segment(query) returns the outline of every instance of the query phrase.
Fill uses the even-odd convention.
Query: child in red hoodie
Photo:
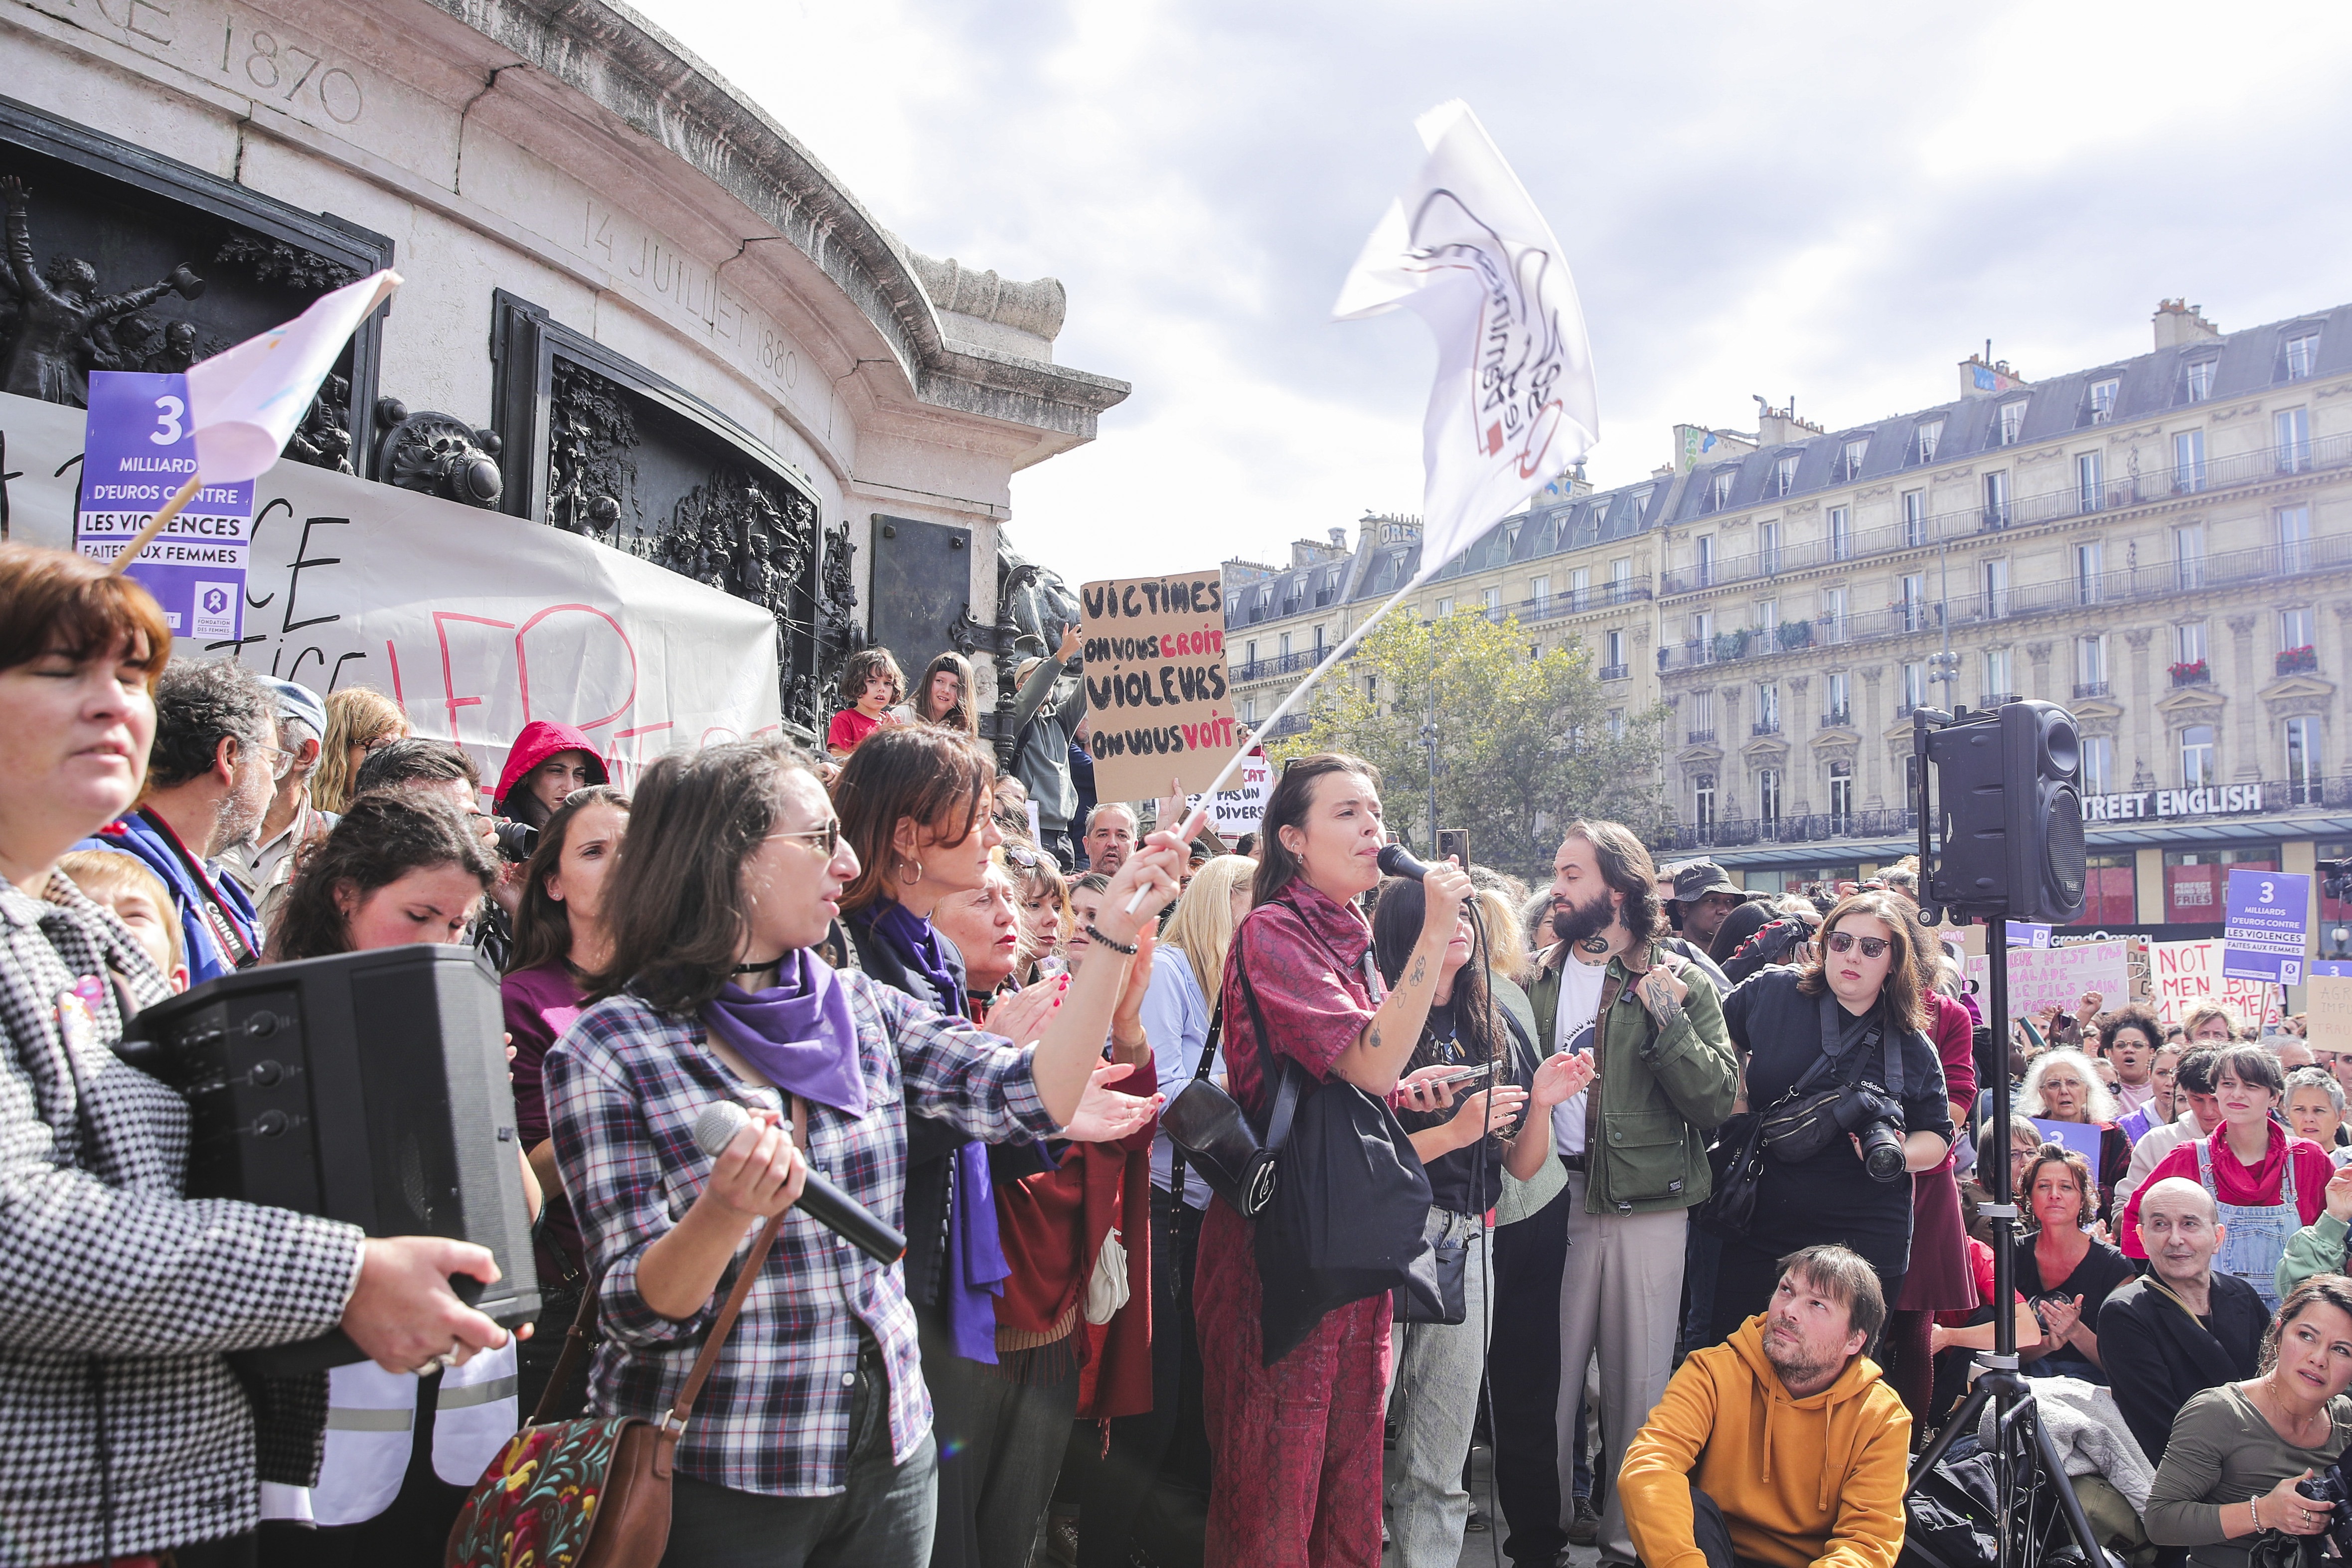
[[[866,736],[884,724],[896,722],[886,710],[904,700],[905,683],[902,670],[887,648],[875,647],[856,651],[846,661],[841,687],[841,698],[848,705],[835,714],[828,728],[827,750],[835,760],[845,759]]]

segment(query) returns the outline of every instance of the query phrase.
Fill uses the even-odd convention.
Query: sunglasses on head
[[[1850,952],[1858,944],[1864,956],[1869,959],[1875,959],[1884,953],[1890,944],[1887,938],[1859,936],[1842,931],[1831,933],[1825,941],[1829,950],[1841,954]]]

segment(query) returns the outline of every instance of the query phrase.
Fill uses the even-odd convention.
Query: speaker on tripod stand
[[[1946,914],[1986,922],[1986,1010],[1998,1065],[1990,1076],[1992,1127],[2009,1127],[2007,934],[2008,921],[2071,923],[2083,912],[2087,868],[2080,792],[2081,736],[2073,715],[2054,704],[2029,700],[1979,714],[1914,710],[1914,745],[1920,782],[1916,827],[1923,918],[1933,923]],[[2054,1505],[2090,1565],[2110,1563],[2076,1497],[2020,1368],[2011,1312],[2019,1214],[2007,1160],[1980,1173],[1995,1200],[1978,1211],[1992,1222],[1995,1349],[1979,1355],[1981,1370],[1965,1403],[1912,1468],[1909,1489],[1915,1492],[1961,1433],[1973,1431],[1988,1404],[1995,1410],[1999,1568],[2032,1568],[2039,1554],[2043,1499]]]

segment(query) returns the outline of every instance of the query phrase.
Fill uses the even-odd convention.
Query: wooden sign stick
[[[202,482],[199,475],[191,475],[174,494],[171,496],[115,559],[108,574],[121,574],[132,561],[194,498]]]

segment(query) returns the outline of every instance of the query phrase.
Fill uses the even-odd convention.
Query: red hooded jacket
[[[534,769],[552,754],[568,750],[579,750],[591,757],[594,784],[609,784],[609,771],[593,741],[578,728],[538,720],[524,726],[510,747],[493,800],[493,812],[506,816],[507,795]]]

